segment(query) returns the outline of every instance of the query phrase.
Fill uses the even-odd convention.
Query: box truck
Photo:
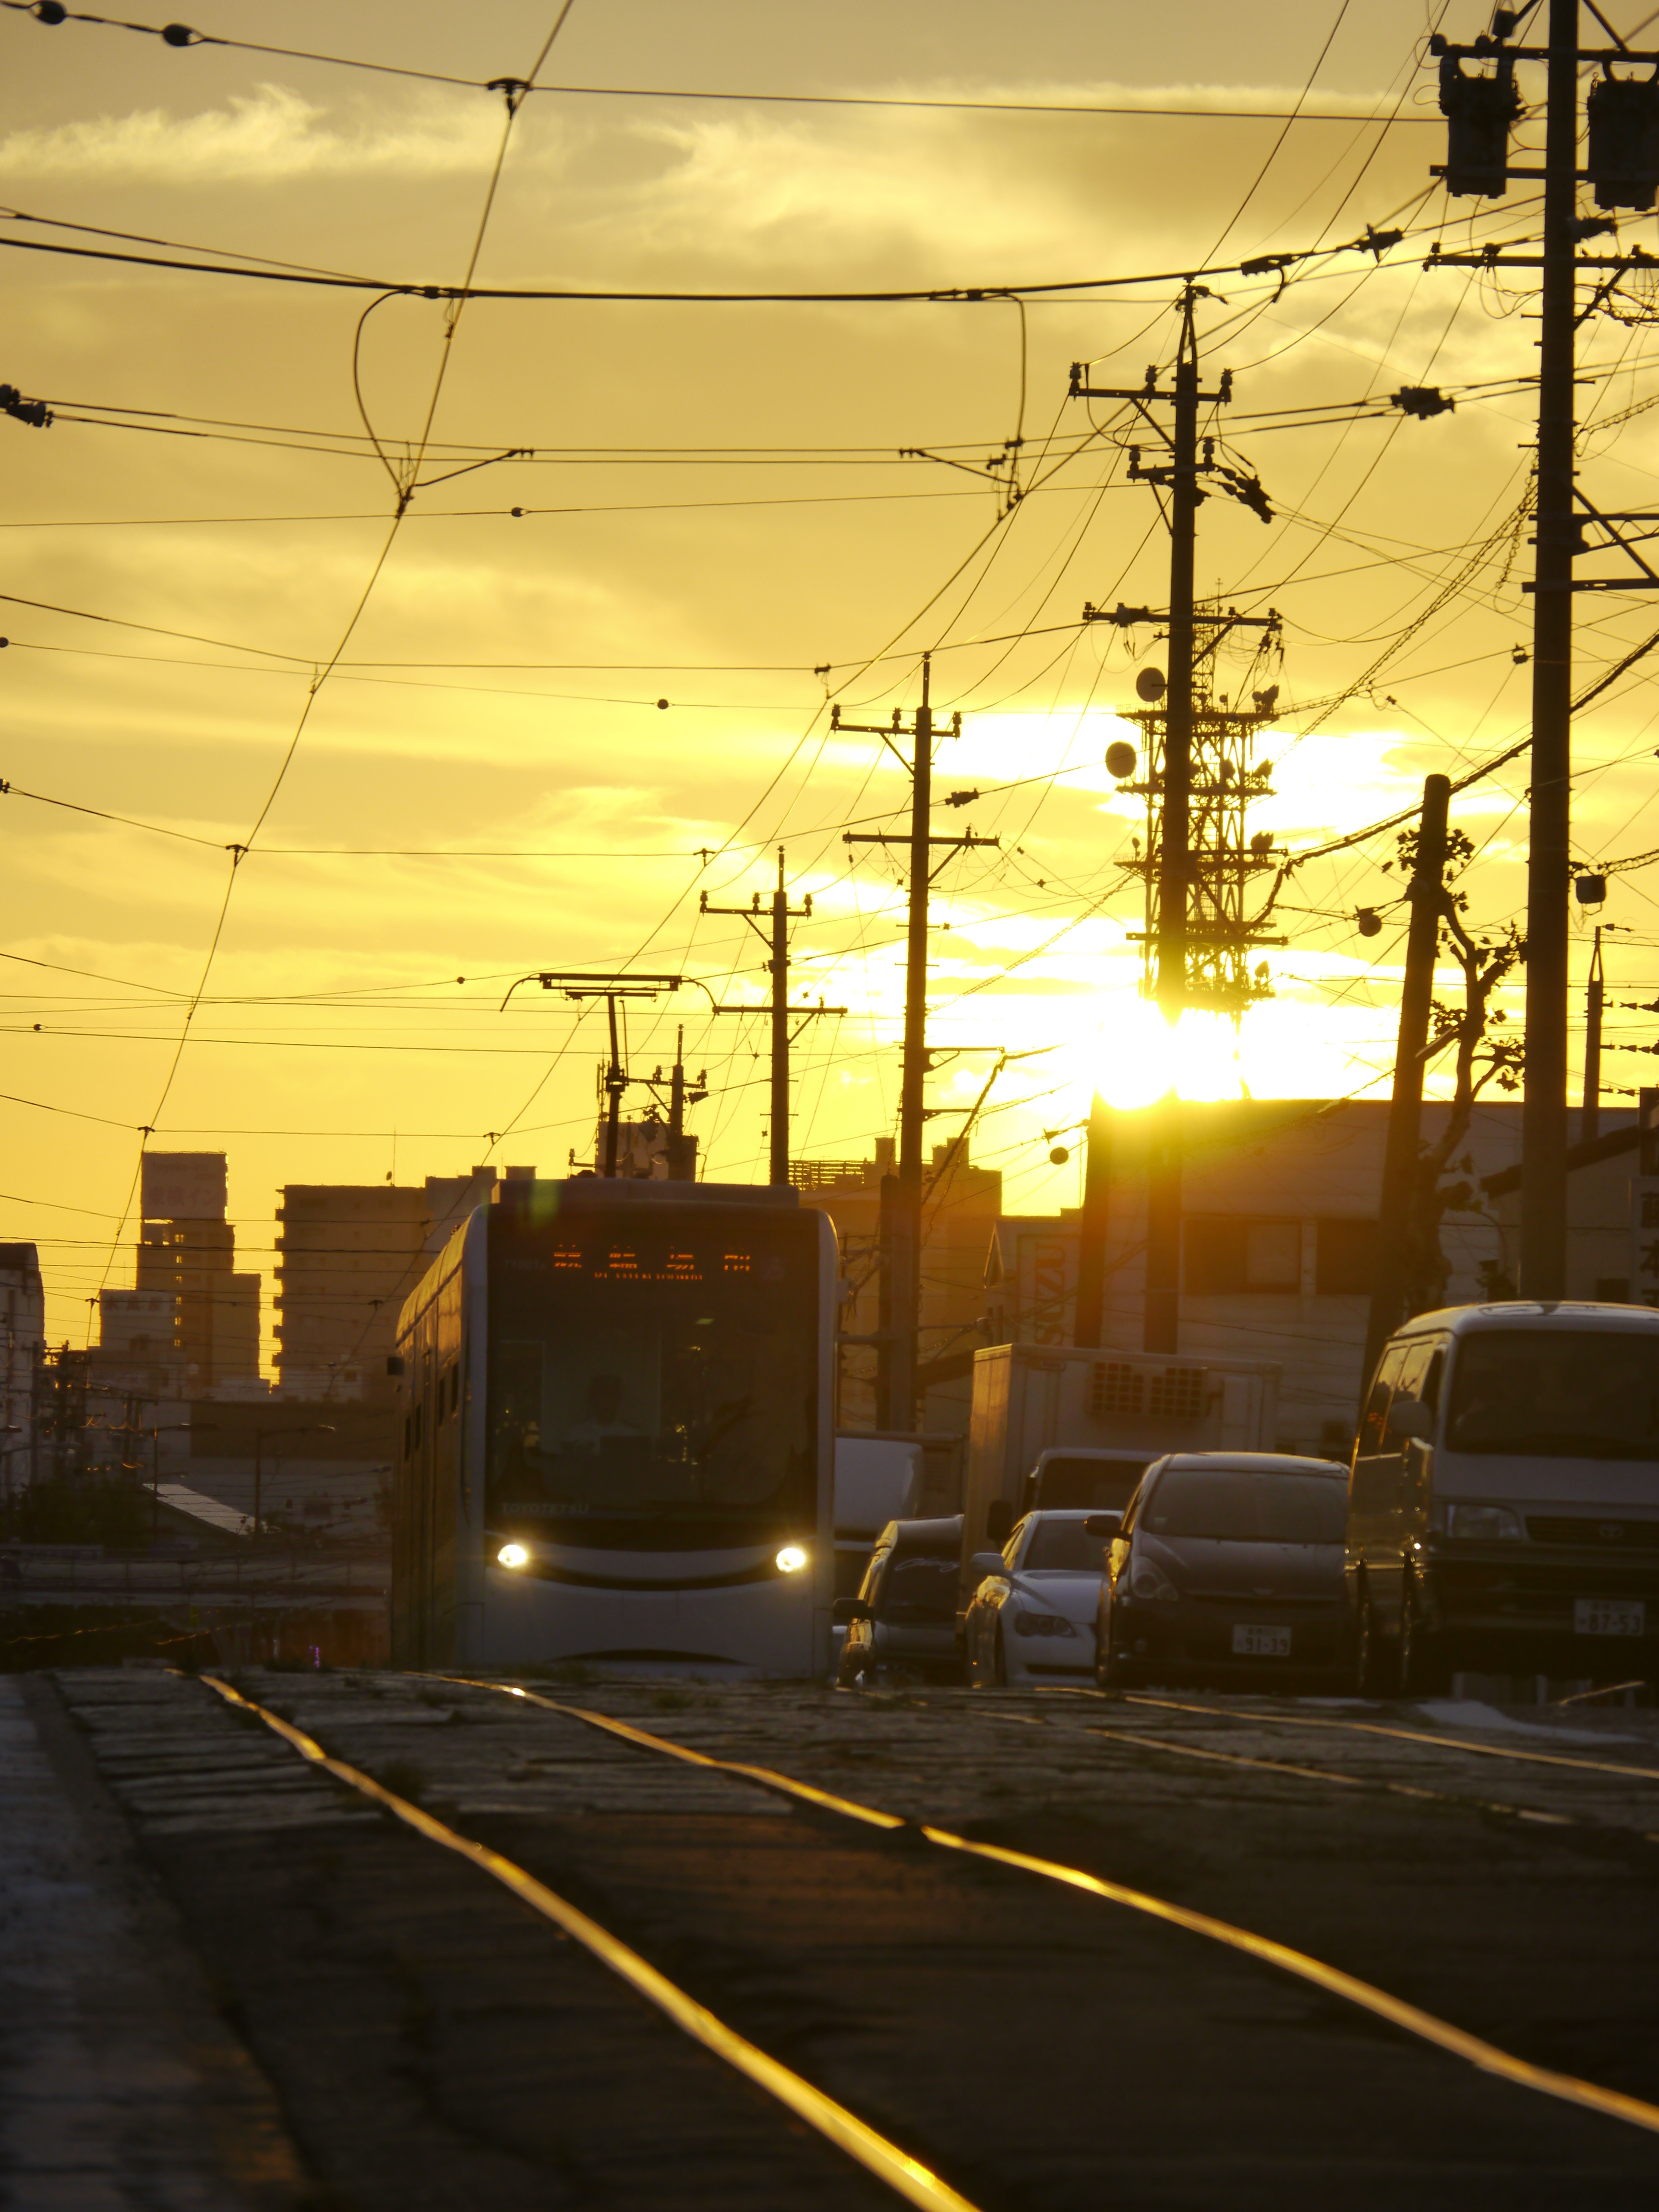
[[[1004,1344],[979,1350],[975,1356],[964,1502],[963,1563],[975,1553],[1000,1547],[1018,1516],[1042,1504],[1121,1508],[1148,1462],[1172,1450],[1275,1449],[1279,1367],[1252,1361],[1120,1352],[1115,1350]]]

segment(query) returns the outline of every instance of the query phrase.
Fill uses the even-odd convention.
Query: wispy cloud
[[[424,176],[471,173],[488,167],[500,134],[499,113],[493,106],[364,121],[359,127],[343,127],[331,113],[280,86],[265,84],[248,95],[234,95],[227,106],[179,118],[160,107],[13,132],[0,143],[0,176],[113,178],[176,184],[349,175]]]

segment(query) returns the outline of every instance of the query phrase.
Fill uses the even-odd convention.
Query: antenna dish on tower
[[[1164,672],[1155,666],[1147,666],[1140,671],[1135,679],[1136,692],[1141,700],[1149,703],[1155,702],[1162,698],[1166,688],[1166,681]]]

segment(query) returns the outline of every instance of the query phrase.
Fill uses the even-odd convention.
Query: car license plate
[[[1582,1635],[1641,1637],[1646,1634],[1645,1607],[1644,1601],[1611,1599],[1578,1599],[1574,1605],[1574,1632]]]
[[[1236,1656],[1267,1657],[1288,1657],[1291,1652],[1291,1632],[1290,1627],[1239,1624],[1232,1626],[1231,1648]]]

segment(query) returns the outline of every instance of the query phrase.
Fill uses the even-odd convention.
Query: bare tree
[[[1497,938],[1473,936],[1464,920],[1466,896],[1447,889],[1441,896],[1442,947],[1462,970],[1464,999],[1461,1007],[1433,1000],[1429,1054],[1454,1046],[1454,1083],[1444,1125],[1436,1140],[1421,1150],[1407,1240],[1407,1282],[1408,1312],[1422,1312],[1444,1305],[1450,1270],[1441,1238],[1446,1212],[1480,1211],[1468,1157],[1457,1164],[1466,1173],[1457,1180],[1446,1180],[1469,1129],[1475,1103],[1489,1085],[1510,1092],[1520,1088],[1525,1048],[1522,1036],[1490,1034],[1507,1021],[1504,1009],[1490,1006],[1495,990],[1524,958],[1524,942],[1512,923]],[[1473,847],[1464,832],[1454,830],[1446,841],[1449,870],[1459,868],[1473,858]],[[1415,830],[1401,834],[1401,860],[1408,869],[1414,858]]]

